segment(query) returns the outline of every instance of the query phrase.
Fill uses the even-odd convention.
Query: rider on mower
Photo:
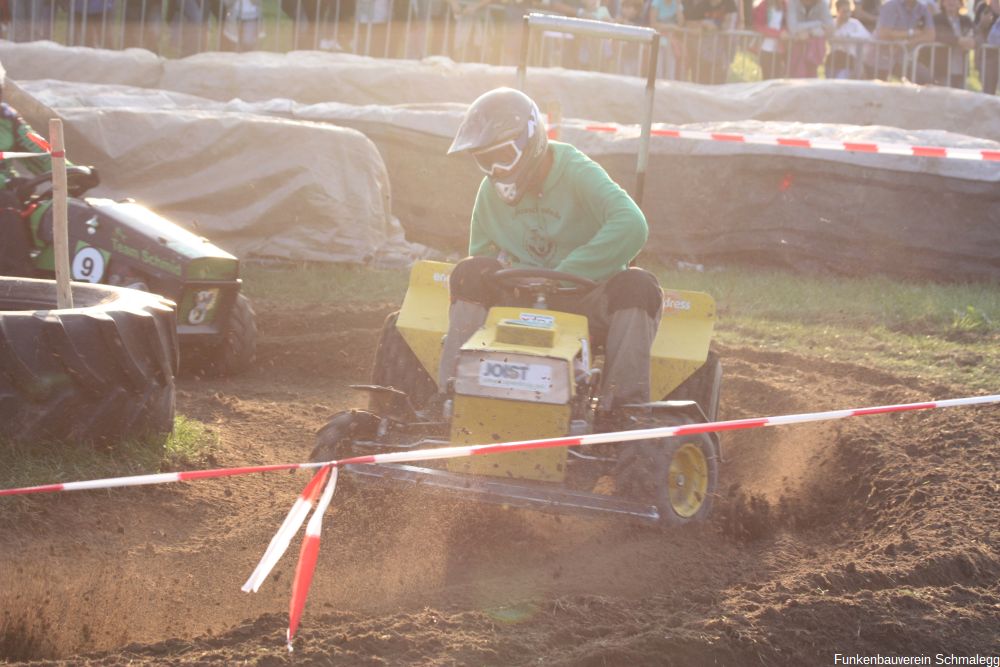
[[[8,246],[0,255],[0,275],[23,275],[27,265],[28,255],[31,245],[26,226],[20,218],[21,202],[16,190],[19,184],[25,180],[24,176],[42,174],[51,170],[51,163],[46,142],[38,136],[13,107],[3,102],[3,89],[5,82],[5,70],[0,63],[0,151],[40,153],[38,157],[0,160],[0,234]]]
[[[512,88],[499,88],[483,94],[471,104],[447,153],[470,153],[485,176],[479,188],[472,216],[468,257],[456,265],[450,278],[449,326],[442,352],[438,382],[439,392],[446,392],[462,345],[485,321],[488,309],[495,305],[531,306],[527,303],[510,303],[511,297],[498,291],[492,274],[505,267],[551,269],[596,281],[597,286],[581,296],[554,295],[548,304],[551,309],[587,316],[593,342],[604,347],[605,359],[598,411],[599,427],[614,428],[613,412],[621,405],[650,401],[650,351],[661,315],[662,295],[657,279],[649,272],[629,265],[647,240],[648,227],[641,209],[601,166],[569,144],[549,140],[537,106],[529,96]]]
[[[21,216],[25,195],[17,191],[23,186],[30,189],[30,185],[52,169],[48,143],[25,121],[15,109],[2,100],[6,71],[0,63],[0,152],[21,152],[38,153],[37,157],[0,159],[0,237],[5,238],[6,248],[0,254],[0,275],[31,275],[31,264],[28,254],[35,245]],[[77,185],[84,189],[98,185],[99,178],[95,167],[78,168],[82,173],[77,175]],[[51,241],[51,223],[39,232],[47,241]],[[67,167],[73,167],[72,163],[66,160]]]
[[[13,169],[17,169],[22,175],[26,175],[25,170],[33,176],[51,171],[51,164],[46,143],[18,113],[15,109],[3,101],[3,89],[5,82],[5,70],[0,63],[0,151],[25,152],[39,153],[39,157],[0,160],[0,192],[13,192],[16,177]],[[4,208],[11,205],[4,201]]]

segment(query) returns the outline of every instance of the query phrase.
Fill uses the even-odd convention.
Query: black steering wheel
[[[69,196],[80,197],[86,192],[100,183],[100,179],[96,167],[75,165],[66,167],[67,181],[67,191]],[[51,195],[52,172],[50,171],[16,183],[16,194],[20,202],[27,204],[34,197],[45,198]],[[36,194],[36,189],[41,185],[48,183],[49,189]]]
[[[556,294],[565,295],[580,294],[588,292],[597,286],[597,282],[581,276],[551,269],[539,268],[509,268],[496,271],[493,275],[500,287],[509,290],[525,290],[548,295]],[[571,283],[571,286],[565,286],[564,283]]]

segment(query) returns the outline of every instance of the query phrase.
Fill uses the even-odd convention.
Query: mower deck
[[[472,497],[479,501],[559,514],[627,516],[644,521],[657,522],[661,516],[655,506],[606,495],[573,490],[542,483],[535,483],[453,473],[444,470],[400,464],[347,465],[344,469],[361,480],[383,479],[459,493],[466,497]]]

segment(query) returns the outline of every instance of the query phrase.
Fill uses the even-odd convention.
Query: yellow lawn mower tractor
[[[361,455],[456,445],[480,444],[584,434],[610,430],[606,420],[598,419],[602,350],[593,348],[585,316],[548,309],[544,305],[571,280],[578,285],[583,279],[549,270],[509,269],[495,274],[500,287],[529,296],[535,307],[492,307],[483,326],[462,346],[454,379],[439,392],[435,379],[448,322],[450,264],[426,261],[415,264],[402,308],[388,317],[379,338],[371,384],[354,386],[370,393],[369,409],[340,412],[319,430],[311,460],[324,461]],[[560,513],[609,514],[672,525],[694,523],[708,517],[717,488],[720,447],[716,433],[615,444],[549,448],[429,462],[425,465],[371,464],[346,466],[345,472],[357,480],[381,479],[448,490],[488,502]],[[715,301],[705,293],[665,289],[663,315],[652,349],[651,388],[655,402],[623,406],[612,420],[614,431],[716,421],[722,372],[718,357],[709,349],[715,320]]]

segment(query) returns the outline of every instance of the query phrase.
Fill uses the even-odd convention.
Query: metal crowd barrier
[[[981,87],[983,93],[991,95],[996,95],[998,88],[998,79],[1000,79],[1000,46],[990,45],[981,45],[974,51],[974,63],[980,79]]]
[[[441,54],[458,61],[513,65],[518,62],[522,15],[512,4],[481,4],[476,0],[6,0],[8,12],[0,28],[0,36],[15,41],[52,40],[65,44],[114,49],[141,47],[171,58],[211,50],[264,50],[281,52],[304,49],[323,49],[379,57],[418,59]],[[831,38],[822,53],[790,38],[772,39],[748,30],[702,32],[692,28],[672,28],[660,33],[657,78],[711,84],[772,78],[812,77],[892,80],[905,78],[915,82],[965,87],[974,69],[985,93],[996,94],[1000,47],[980,45],[972,55],[942,44],[926,44],[910,49],[897,42]],[[556,30],[542,30],[527,56],[531,66],[556,66],[636,76],[643,76],[650,56],[650,44],[574,35]]]

